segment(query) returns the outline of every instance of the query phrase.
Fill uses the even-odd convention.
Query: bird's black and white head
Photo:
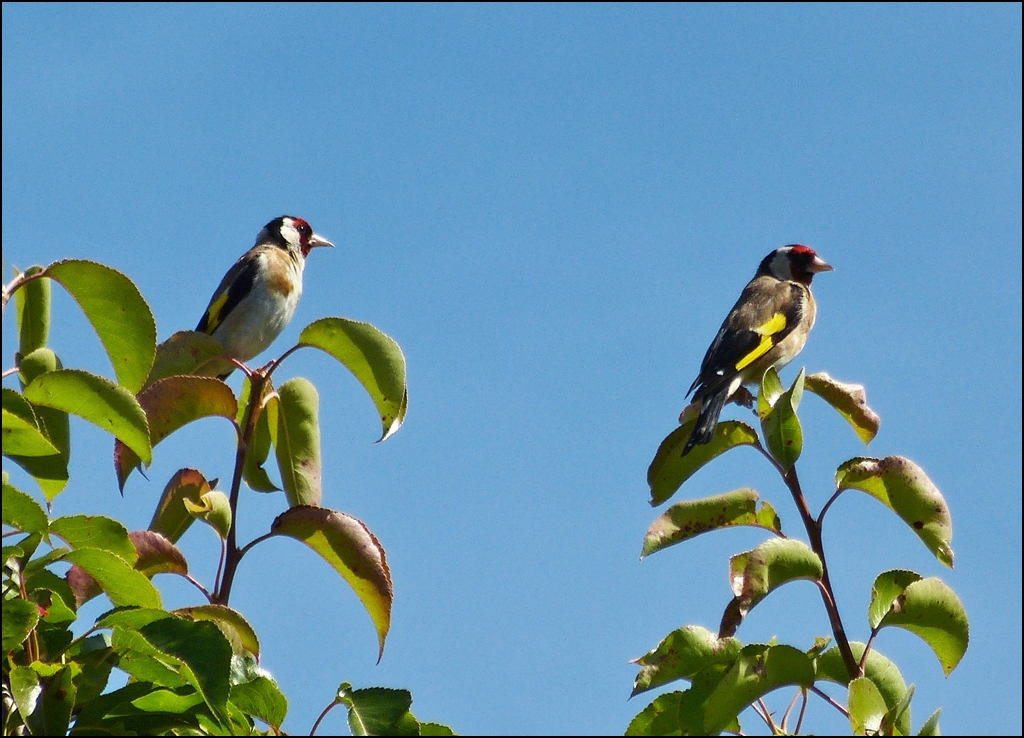
[[[282,216],[273,220],[264,227],[257,236],[256,244],[272,244],[284,249],[299,253],[305,258],[313,247],[334,247],[332,243],[314,232],[308,222],[301,218],[290,216]]]
[[[780,280],[800,282],[808,287],[811,283],[814,275],[821,272],[832,271],[833,267],[820,258],[812,248],[799,244],[791,244],[777,249],[765,257],[758,269],[758,275],[770,275]]]

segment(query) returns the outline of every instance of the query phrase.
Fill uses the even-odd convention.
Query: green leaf
[[[129,537],[128,532],[120,522],[103,516],[76,515],[58,518],[50,522],[50,530],[75,549],[86,548],[100,549],[115,554],[133,567],[139,557]]]
[[[226,540],[230,529],[232,517],[230,503],[227,495],[217,490],[202,494],[197,504],[186,498],[183,503],[187,511],[196,518],[208,524],[222,540]]]
[[[149,442],[153,448],[172,433],[185,425],[201,418],[218,416],[227,418],[233,425],[238,411],[237,402],[231,389],[221,381],[213,378],[186,376],[173,376],[158,381],[139,394],[138,401],[145,413],[149,429]],[[119,485],[122,491],[128,476],[141,462],[140,457],[125,444],[115,444],[115,464]]]
[[[942,734],[939,728],[939,718],[941,713],[941,709],[937,709],[922,726],[918,734],[921,736],[938,736]]]
[[[384,440],[397,431],[403,423],[407,408],[406,365],[404,355],[396,342],[370,324],[347,319],[329,317],[312,322],[300,334],[299,345],[318,348],[345,365],[368,392],[376,407],[382,423],[383,432],[380,441]]]
[[[176,543],[190,526],[195,519],[185,508],[184,503],[186,499],[198,504],[202,495],[211,490],[212,486],[198,470],[185,468],[175,473],[167,484],[155,509],[149,530],[162,534],[172,543]]]
[[[912,684],[907,690],[900,702],[888,709],[883,717],[880,729],[881,735],[893,735],[895,730],[895,726],[906,714],[906,719],[909,723],[910,717],[910,703],[916,688]]]
[[[731,665],[739,655],[743,644],[733,638],[720,639],[714,634],[701,626],[691,625],[672,632],[653,650],[633,662],[640,665],[641,669],[635,680],[631,697],[681,678],[691,679],[701,670],[709,666],[722,664]]]
[[[238,654],[244,651],[250,653],[258,659],[260,655],[260,646],[256,632],[240,613],[226,606],[210,604],[183,608],[173,611],[178,615],[196,621],[209,621],[217,624],[231,645],[233,653]]]
[[[83,418],[115,436],[131,449],[148,465],[152,458],[148,426],[145,413],[133,395],[123,387],[114,384],[104,378],[79,370],[59,370],[40,375],[25,388],[25,398],[36,404],[54,408]]]
[[[771,592],[786,583],[800,579],[815,581],[821,580],[823,570],[820,558],[803,542],[795,539],[776,538],[768,540],[749,552],[732,557],[730,561],[730,584],[736,596],[727,608],[724,614],[719,636],[732,636],[747,613]]]
[[[3,524],[27,533],[47,534],[49,524],[47,516],[43,509],[32,497],[12,486],[8,481],[5,472],[2,487],[2,520]]]
[[[146,530],[142,531],[130,531],[129,537],[139,555],[134,568],[150,578],[159,573],[170,573],[184,576],[188,574],[188,564],[182,552],[177,547],[161,534],[153,531]]]
[[[844,383],[834,379],[826,373],[820,372],[806,377],[806,388],[823,399],[837,411],[854,429],[860,439],[867,445],[877,434],[880,427],[880,417],[867,406],[866,393],[863,385]]]
[[[284,383],[278,391],[276,430],[273,434],[275,450],[285,493],[290,506],[319,505],[322,498],[322,475],[318,413],[319,396],[315,387],[307,379],[296,377]]]
[[[671,497],[685,481],[710,461],[731,448],[741,445],[759,446],[757,434],[749,425],[736,421],[726,421],[718,423],[714,438],[710,443],[695,446],[685,457],[682,453],[697,420],[693,419],[676,429],[664,439],[649,467],[647,478],[651,493],[650,505],[655,506],[660,505]]]
[[[888,709],[883,697],[873,682],[869,679],[862,677],[852,680],[849,685],[848,702],[849,717],[853,733],[857,735],[876,735],[881,727],[883,718]]]
[[[875,684],[890,709],[901,702],[907,691],[907,686],[896,665],[876,650],[872,649],[869,653],[864,668],[864,675]],[[849,685],[850,679],[838,647],[833,647],[817,658],[816,665],[818,678],[834,682],[844,686]],[[910,710],[903,713],[896,721],[897,732],[902,735],[909,735],[911,728]],[[850,646],[855,659],[859,662],[864,654],[864,643],[851,642]]]
[[[904,592],[909,584],[922,579],[916,572],[901,570],[892,570],[880,574],[873,583],[868,615],[869,626],[873,630],[877,629],[897,598]]]
[[[792,646],[753,644],[743,648],[739,657],[708,697],[704,706],[704,727],[707,734],[714,735],[726,729],[746,707],[759,698],[779,687],[793,685],[806,688],[813,685],[815,678],[814,664],[807,655]]]
[[[68,413],[51,408],[39,406],[33,408],[38,427],[58,450],[66,466],[70,456],[70,430]],[[53,351],[47,348],[40,348],[20,358],[19,364],[19,375],[23,387],[42,374],[64,368],[59,359]]]
[[[660,695],[654,700],[631,721],[625,733],[626,736],[659,736],[693,734],[701,734],[703,730],[703,701],[707,695],[703,693],[697,693],[692,689],[684,692],[677,691]],[[734,729],[738,733],[738,723]]]
[[[249,681],[232,686],[230,694],[230,701],[244,712],[276,728],[280,728],[286,716],[288,707],[287,699],[273,680],[265,676],[261,676]]]
[[[759,417],[763,418],[768,415],[777,403],[779,398],[784,394],[785,390],[778,373],[774,366],[769,366],[766,370],[762,379],[757,398],[757,412]]]
[[[434,722],[427,722],[419,721],[419,736],[453,736],[457,735],[450,726]]]
[[[26,420],[10,411],[5,407],[0,410],[2,417],[2,440],[3,454],[8,457],[17,456],[27,456],[34,457],[59,455],[58,451],[33,422]],[[18,394],[4,387],[3,395],[6,399],[9,393],[13,395]]]
[[[24,283],[15,293],[16,301],[17,322],[19,329],[19,346],[18,353],[23,356],[45,346],[48,341],[50,320],[51,286],[49,279],[38,278]],[[25,271],[26,277],[44,271],[42,267],[34,266]]]
[[[384,735],[411,736],[419,734],[417,722],[409,711],[412,701],[411,693],[406,690],[376,687],[363,689],[339,691],[339,697],[348,709],[348,720],[353,736]]]
[[[791,388],[779,396],[773,407],[763,414],[761,418],[762,430],[769,453],[787,472],[799,458],[802,451],[802,429],[796,411],[803,391],[804,373],[802,368]],[[759,396],[759,409],[762,405],[761,398],[766,393],[762,392]],[[766,373],[766,381],[771,375]]]
[[[278,401],[275,395],[264,403],[255,425],[243,468],[243,477],[247,485],[256,492],[273,492],[281,489],[272,482],[264,468],[272,443],[272,436],[276,434],[278,419]],[[239,403],[239,415],[238,424],[240,428],[244,428],[246,419],[240,416],[247,410],[251,385],[247,377],[243,383],[242,399]],[[273,390],[268,379],[267,390]]]
[[[189,692],[185,694],[179,694],[167,689],[158,689],[131,701],[131,705],[145,712],[166,713],[185,713],[204,702],[202,695],[196,692]]]
[[[133,394],[141,389],[149,373],[155,356],[156,342],[156,326],[151,311],[137,288],[128,277],[105,265],[83,260],[65,260],[50,265],[45,271],[47,276],[62,284],[77,302],[98,334],[112,364],[119,383]]]
[[[38,623],[40,618],[39,606],[28,600],[17,598],[3,599],[2,606],[2,644],[4,653],[9,654],[21,645]]]
[[[726,527],[742,525],[765,528],[781,534],[781,521],[769,503],[762,502],[759,510],[757,504],[759,497],[753,489],[744,488],[713,497],[677,503],[655,520],[645,536],[641,559],[655,552],[710,531]]]
[[[132,605],[143,607],[161,607],[160,594],[145,575],[135,570],[118,555],[98,549],[83,548],[68,552],[65,558],[93,578],[114,604],[119,606]],[[79,599],[80,595],[86,594],[88,590],[71,581],[71,572],[69,572],[69,583],[75,591],[77,607],[81,607],[84,601]]]
[[[218,340],[206,334],[193,331],[179,331],[157,346],[155,357],[151,371],[142,389],[145,390],[159,380],[172,376],[197,374],[197,369],[202,368],[201,376],[217,376],[220,372],[213,373],[221,367],[202,366],[211,360],[224,354],[224,348]]]
[[[844,463],[837,469],[836,478],[837,489],[859,489],[874,497],[891,509],[910,526],[942,564],[952,568],[954,556],[950,544],[953,535],[951,519],[946,502],[937,488],[919,466],[904,457],[890,456],[883,459],[855,458]]]
[[[27,666],[15,666],[11,671],[9,677],[10,681],[11,693],[22,719],[27,725],[32,714],[36,711],[42,692],[39,677],[35,670]],[[6,708],[4,717],[6,718]]]
[[[361,521],[344,513],[317,507],[293,507],[278,517],[272,525],[272,534],[291,537],[304,543],[325,559],[349,584],[367,609],[377,631],[380,646],[378,662],[383,653],[385,640],[389,629],[393,594],[392,584],[383,546]]]
[[[230,688],[229,684],[231,648],[228,642],[215,623],[204,621],[192,621],[176,616],[155,621],[140,628],[139,632],[145,639],[162,653],[172,656],[188,668],[182,673],[197,689],[215,715],[226,716],[226,705]]]
[[[933,577],[909,583],[903,593],[896,597],[879,627],[895,626],[903,628],[919,636],[933,649],[947,677],[958,664],[966,651],[969,640],[969,626],[966,613],[961,602],[953,590],[938,578]]]

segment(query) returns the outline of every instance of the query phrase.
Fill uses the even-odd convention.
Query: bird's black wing
[[[804,309],[804,291],[799,284],[785,283],[790,289],[778,289],[780,282],[769,277],[762,277],[749,283],[725,320],[703,359],[700,373],[688,392],[692,392],[699,387],[697,395],[705,395],[726,386],[738,373],[765,354],[792,332],[799,323]]]
[[[224,277],[195,331],[212,334],[216,329],[251,290],[257,276],[259,254],[250,253],[234,264]]]

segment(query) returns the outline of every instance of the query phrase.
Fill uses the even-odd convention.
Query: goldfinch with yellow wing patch
[[[302,279],[305,260],[313,247],[333,247],[332,243],[316,234],[304,219],[282,215],[268,223],[257,236],[255,245],[234,264],[221,281],[196,329],[219,340],[227,355],[241,362],[246,362],[267,349],[293,318],[302,292]],[[229,371],[220,375],[221,380],[230,375]]]
[[[816,306],[810,287],[814,274],[834,270],[808,246],[795,244],[778,248],[763,259],[754,277],[746,286],[725,320],[703,359],[699,374],[687,393],[693,393],[693,404],[699,409],[696,425],[683,451],[684,457],[694,446],[712,441],[723,406],[743,385],[759,383],[769,366],[779,369],[796,357],[803,348],[816,317]]]

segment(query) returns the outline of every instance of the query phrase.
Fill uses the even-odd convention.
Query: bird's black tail
[[[682,456],[687,455],[694,446],[709,443],[713,438],[720,414],[728,398],[727,387],[722,389],[703,400],[697,421],[689,439],[682,452]]]

